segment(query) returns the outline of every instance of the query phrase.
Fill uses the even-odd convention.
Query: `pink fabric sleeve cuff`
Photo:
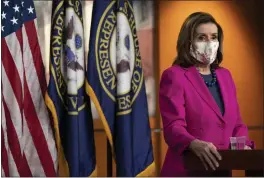
[[[250,147],[251,149],[255,149],[256,147],[254,141],[248,140],[246,141],[246,145]]]

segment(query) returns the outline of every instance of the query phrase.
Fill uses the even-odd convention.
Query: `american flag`
[[[47,86],[45,78],[44,68],[38,40],[36,15],[33,0],[1,0],[1,53],[2,62],[1,79],[1,95],[2,99],[1,106],[2,111],[1,130],[2,176],[57,176],[57,152],[50,118],[44,101],[44,97]]]

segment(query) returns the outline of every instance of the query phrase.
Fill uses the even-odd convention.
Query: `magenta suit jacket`
[[[188,147],[191,141],[197,138],[204,141],[211,142],[219,149],[229,149],[229,137],[234,136],[247,136],[247,145],[254,147],[253,143],[248,138],[248,131],[246,126],[242,122],[236,95],[236,91],[234,83],[230,73],[227,69],[223,68],[216,69],[217,79],[223,99],[225,111],[223,117],[218,106],[199,73],[195,67],[183,68],[179,66],[175,65],[164,71],[161,78],[159,96],[159,105],[163,123],[164,133],[164,137],[168,147],[168,149],[161,173],[161,176],[165,177],[176,176],[187,176],[189,171],[184,168],[183,159],[183,153]]]

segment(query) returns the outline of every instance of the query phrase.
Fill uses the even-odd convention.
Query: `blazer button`
[[[218,125],[219,128],[224,129],[224,124],[220,123]]]

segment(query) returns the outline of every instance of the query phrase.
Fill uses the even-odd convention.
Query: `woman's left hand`
[[[246,145],[245,144],[244,150],[252,150],[251,147],[250,147]]]

